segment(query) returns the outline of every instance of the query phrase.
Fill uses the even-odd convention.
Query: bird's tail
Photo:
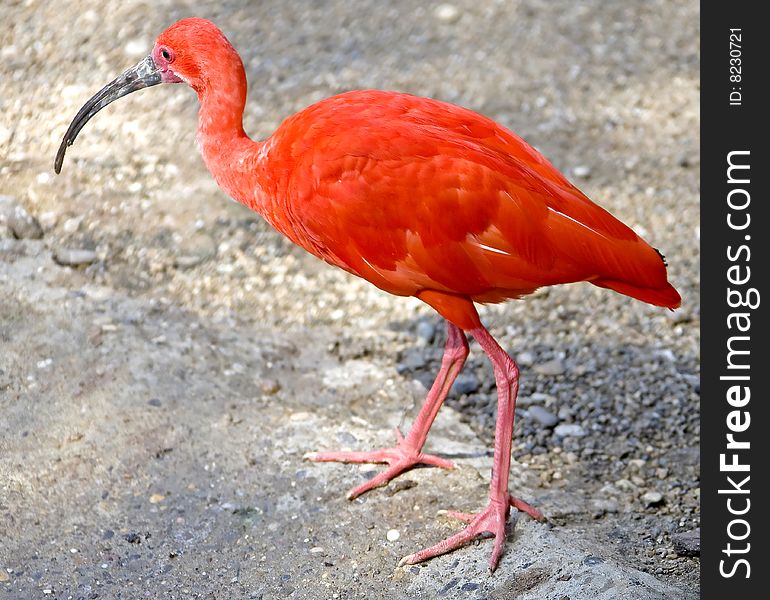
[[[681,296],[677,291],[670,283],[666,282],[664,287],[658,288],[639,287],[629,283],[621,281],[603,278],[590,281],[595,285],[613,290],[620,293],[654,305],[674,309],[679,307],[681,303]]]

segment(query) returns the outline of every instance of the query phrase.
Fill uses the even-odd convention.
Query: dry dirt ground
[[[529,599],[696,598],[698,594],[699,463],[698,6],[696,2],[609,2],[453,0],[450,4],[410,1],[196,1],[50,2],[4,0],[0,6],[0,596],[12,598],[525,598]],[[485,540],[413,568],[397,568],[399,558],[456,531],[460,525],[436,514],[439,509],[477,510],[486,498],[495,408],[492,373],[477,346],[429,441],[429,448],[457,460],[457,470],[418,469],[352,503],[343,499],[346,489],[370,476],[377,467],[304,463],[305,451],[343,447],[366,449],[391,443],[393,427],[410,423],[440,356],[443,332],[439,318],[417,301],[394,298],[305,254],[215,188],[194,147],[197,99],[183,86],[153,88],[118,101],[88,124],[56,177],[51,169],[58,142],[79,106],[106,82],[148,53],[157,34],[178,18],[192,15],[215,19],[242,54],[251,85],[244,126],[253,137],[264,138],[288,115],[330,94],[357,88],[395,89],[438,98],[479,110],[526,137],[593,198],[643,234],[666,254],[684,306],[672,313],[584,284],[549,289],[520,302],[481,308],[482,319],[522,366],[522,387],[514,443],[513,487],[551,518],[548,526],[513,517],[505,554],[494,576],[485,570],[491,543]]]

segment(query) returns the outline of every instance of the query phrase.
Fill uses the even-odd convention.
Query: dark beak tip
[[[54,165],[54,172],[58,175],[61,171],[66,150],[73,143],[65,137],[62,141],[56,154]]]

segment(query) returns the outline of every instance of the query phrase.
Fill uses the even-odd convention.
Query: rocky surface
[[[129,0],[118,5],[19,3],[0,6],[0,118],[0,590],[12,597],[447,598],[697,598],[699,569],[698,428],[698,16],[696,3],[607,4],[602,2],[302,3],[229,1],[212,6],[166,0],[152,6]],[[429,439],[429,449],[455,459],[457,470],[418,469],[350,504],[343,493],[378,467],[303,463],[305,451],[346,447],[364,449],[391,443],[393,426],[409,426],[440,359],[444,333],[439,319],[417,301],[393,298],[304,254],[216,189],[194,150],[195,97],[180,86],[149,90],[122,100],[93,119],[68,154],[61,177],[52,174],[54,152],[71,117],[92,92],[147,53],[156,34],[172,21],[194,13],[216,20],[243,54],[251,88],[244,125],[254,137],[266,137],[287,115],[329,94],[360,87],[396,89],[440,98],[479,110],[525,136],[588,193],[663,250],[685,302],[678,312],[663,311],[584,284],[544,290],[523,301],[481,308],[482,319],[523,367],[511,482],[519,494],[546,512],[550,526],[517,519],[498,572],[487,575],[488,539],[417,567],[397,568],[398,559],[459,529],[439,509],[476,510],[482,505],[488,484],[495,405],[493,375],[476,345]]]

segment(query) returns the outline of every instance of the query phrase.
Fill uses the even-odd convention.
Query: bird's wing
[[[528,144],[498,124],[466,109],[427,99],[374,92],[357,92],[332,98],[301,113],[278,132],[291,138],[290,168],[286,183],[287,206],[301,242],[316,254],[395,293],[412,294],[421,289],[437,289],[492,301],[521,295],[544,285],[583,280],[616,279],[654,288],[666,277],[661,257],[632,231],[582,194]]]

